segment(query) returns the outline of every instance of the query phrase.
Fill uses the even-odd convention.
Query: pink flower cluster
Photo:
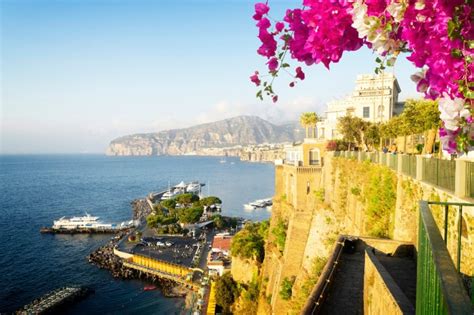
[[[457,0],[302,0],[303,8],[291,9],[287,10],[282,22],[277,22],[273,31],[270,31],[271,23],[267,17],[270,9],[267,4],[259,3],[255,5],[254,19],[258,21],[259,36],[262,43],[257,52],[268,59],[267,64],[270,74],[274,77],[285,64],[282,59],[285,54],[277,53],[279,39],[282,43],[281,48],[283,52],[289,51],[292,58],[307,65],[322,63],[328,68],[331,62],[338,62],[345,51],[353,51],[358,49],[364,44],[393,61],[400,52],[408,50],[409,54],[407,58],[419,68],[423,70],[412,77],[417,84],[417,90],[425,94],[427,98],[436,99],[442,96],[444,106],[454,106],[458,99],[465,99],[462,116],[444,122],[445,128],[440,131],[446,149],[451,153],[455,149],[456,140],[469,138],[462,146],[465,151],[466,144],[472,143],[474,103],[472,84],[474,80],[474,9],[471,1]],[[295,78],[302,80],[306,77],[300,67],[296,69]],[[260,80],[257,73],[250,79],[259,86]],[[275,96],[270,87],[269,95]],[[289,86],[294,86],[294,81]]]
[[[288,41],[289,48],[291,52],[292,57],[309,65],[316,63],[323,63],[328,69],[331,62],[338,62],[342,56],[344,51],[353,51],[358,49],[362,46],[363,42],[358,36],[357,31],[351,26],[352,22],[352,16],[350,12],[352,8],[351,2],[342,0],[337,1],[309,0],[304,0],[303,5],[307,8],[303,9],[287,10],[284,20],[293,34]]]

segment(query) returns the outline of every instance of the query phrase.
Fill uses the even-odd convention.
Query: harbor
[[[205,185],[197,182],[186,183],[182,182],[174,186],[169,186],[167,190],[149,193],[145,199],[135,200],[132,204],[136,226],[115,236],[107,245],[100,248],[88,256],[89,262],[105,269],[109,269],[114,277],[125,279],[141,278],[155,284],[161,289],[164,295],[169,297],[186,296],[188,301],[195,301],[186,307],[196,312],[203,312],[203,305],[208,305],[210,274],[222,274],[225,268],[230,269],[230,261],[228,257],[229,247],[225,255],[215,252],[220,250],[216,244],[216,239],[222,239],[221,235],[227,235],[227,247],[230,246],[231,234],[235,233],[243,223],[243,219],[224,217],[220,216],[221,208],[219,198],[211,196],[204,197],[201,193],[201,187]],[[176,234],[159,234],[164,226],[173,226],[177,224],[172,218],[176,219],[179,224],[181,233]],[[189,215],[195,209],[200,209],[199,215],[190,220]],[[162,223],[154,225],[152,218],[158,215]]]

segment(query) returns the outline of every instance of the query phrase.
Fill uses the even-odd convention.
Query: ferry
[[[92,230],[97,229],[97,230],[104,229],[121,229],[133,226],[134,224],[133,220],[127,222],[123,222],[119,225],[110,223],[104,223],[101,221],[99,221],[99,217],[96,216],[92,216],[86,212],[85,216],[79,217],[71,217],[69,218],[65,217],[61,217],[60,219],[53,221],[52,229],[61,230],[90,229]]]

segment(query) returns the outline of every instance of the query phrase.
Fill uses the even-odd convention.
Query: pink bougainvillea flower
[[[293,81],[289,83],[290,88],[291,87],[294,87],[295,86],[295,82]]]
[[[269,12],[269,6],[264,3],[256,3],[255,6],[255,13],[252,17],[256,20],[260,20],[263,16]]]
[[[305,75],[301,68],[302,67],[298,67],[295,69],[296,73],[295,77],[301,80],[304,80],[305,79]]]
[[[275,24],[275,28],[278,33],[282,31],[284,28],[284,23],[280,22],[278,22]]]
[[[261,82],[258,76],[259,75],[258,71],[254,71],[256,72],[251,76],[250,77],[250,81],[256,84],[256,86],[258,86],[262,83]]]
[[[278,96],[276,95],[275,94],[272,98],[273,103],[276,103],[278,100]]]
[[[269,71],[276,71],[278,67],[279,63],[277,58],[276,57],[272,57],[267,63]]]

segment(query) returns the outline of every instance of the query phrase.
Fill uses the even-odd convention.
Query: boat
[[[258,208],[264,208],[271,207],[272,205],[272,199],[270,198],[266,198],[268,199],[261,199],[245,204],[244,205],[244,209],[247,210],[254,210]]]
[[[143,290],[144,291],[151,291],[156,289],[158,288],[154,285],[148,285],[144,287]]]
[[[72,217],[68,218],[66,217],[62,217],[58,220],[53,221],[52,229],[82,229],[80,228],[87,229],[111,229],[117,227],[113,224],[100,222],[98,217],[92,216],[86,212],[86,215],[81,217]]]
[[[187,193],[199,194],[201,190],[201,184],[198,182],[191,182],[191,183],[187,185],[186,190]]]

